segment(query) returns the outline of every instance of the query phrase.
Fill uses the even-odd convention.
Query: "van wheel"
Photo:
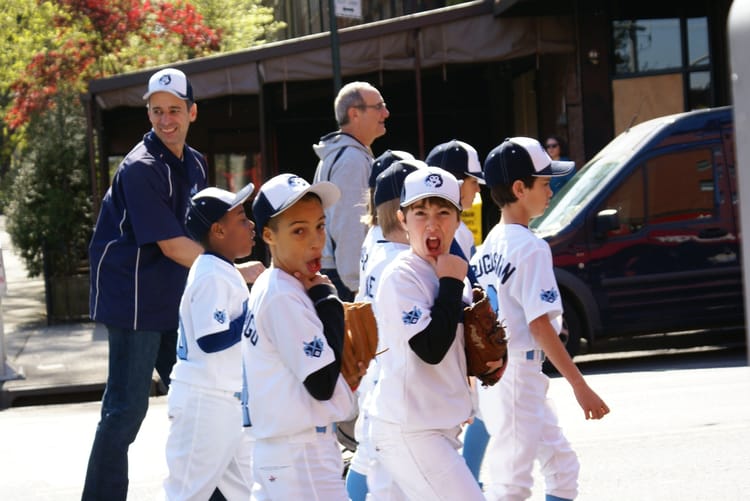
[[[563,318],[563,323],[560,335],[561,340],[565,346],[571,358],[579,353],[582,329],[582,325],[578,311],[574,307],[569,301],[563,300],[563,307],[564,311]]]
[[[580,317],[578,312],[569,301],[563,300],[563,307],[564,311],[563,318],[563,324],[559,336],[571,358],[578,354],[580,347],[581,334],[582,330]],[[559,373],[549,360],[545,360],[543,364],[543,372],[548,375],[555,375]]]

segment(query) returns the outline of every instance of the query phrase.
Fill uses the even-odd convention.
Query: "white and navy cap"
[[[166,68],[155,73],[151,76],[148,86],[148,91],[142,96],[145,101],[153,94],[157,92],[167,92],[179,98],[187,101],[191,103],[194,102],[192,86],[186,76],[182,71],[172,68]]]
[[[419,160],[413,159],[405,159],[393,163],[386,169],[377,176],[374,194],[374,203],[376,207],[387,201],[400,198],[406,176],[418,169],[428,167],[425,163]]]
[[[511,185],[514,181],[532,176],[542,176],[557,177],[566,175],[574,168],[575,163],[571,161],[552,161],[542,146],[536,139],[525,137],[513,137],[506,140],[490,152],[484,162],[484,173],[486,182],[489,187],[499,184]]]
[[[290,207],[300,199],[308,192],[316,194],[320,199],[324,210],[337,202],[340,197],[340,190],[335,184],[325,181],[310,185],[305,179],[293,174],[287,173],[278,175],[264,183],[253,203],[252,207],[257,229],[261,231],[270,219],[278,215]]]
[[[482,168],[476,149],[467,143],[455,139],[436,146],[431,150],[425,159],[427,165],[439,167],[453,174],[457,177],[470,176],[476,178],[480,184],[485,184]]]
[[[225,214],[241,205],[250,197],[254,190],[254,185],[250,183],[236,193],[215,187],[208,187],[195,194],[191,199],[185,219],[185,225],[188,233],[195,241],[201,241],[208,232],[212,224],[220,220]]]
[[[442,198],[450,202],[460,211],[462,210],[460,202],[460,188],[461,182],[457,180],[454,175],[441,168],[432,166],[425,166],[424,168],[418,169],[406,176],[401,195],[400,207],[405,207],[417,201],[431,197],[437,197]]]
[[[409,159],[410,160],[415,158],[412,154],[405,151],[388,149],[374,160],[372,164],[371,171],[368,182],[370,188],[373,189],[376,187],[377,177],[392,164],[397,161]]]

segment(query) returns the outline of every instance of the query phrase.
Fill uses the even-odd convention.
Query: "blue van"
[[[577,172],[553,199],[544,215],[532,222],[532,228],[550,243],[557,279],[564,303],[564,339],[571,356],[578,352],[581,338],[593,342],[600,338],[744,325],[744,317],[732,108],[724,107],[689,112],[655,119],[636,125],[618,136]]]

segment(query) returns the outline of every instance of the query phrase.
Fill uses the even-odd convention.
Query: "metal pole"
[[[340,62],[339,43],[337,27],[337,22],[335,12],[335,0],[328,0],[329,17],[331,44],[332,63],[334,90],[334,95],[337,95],[342,86]]]

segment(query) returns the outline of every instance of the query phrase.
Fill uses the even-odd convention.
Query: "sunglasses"
[[[547,143],[545,146],[546,149],[557,147],[559,147],[559,144],[557,143]]]

